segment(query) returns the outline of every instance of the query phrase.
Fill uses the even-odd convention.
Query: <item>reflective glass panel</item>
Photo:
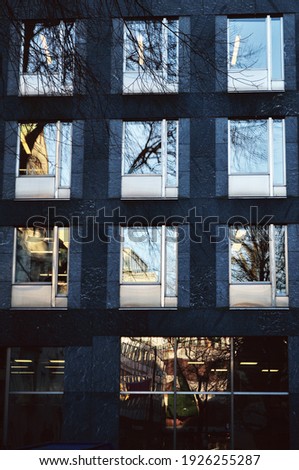
[[[249,395],[247,396],[234,396],[234,402],[235,416],[234,433],[235,443],[234,448],[243,450],[248,449],[273,450],[289,448],[289,422],[288,397],[284,396],[259,396]]]
[[[22,392],[33,391],[50,391],[52,392],[63,391],[64,377],[64,352],[63,348],[11,348],[10,376],[10,391]]]
[[[15,282],[19,283],[30,282],[52,282],[52,269],[53,247],[53,230],[48,230],[40,228],[17,228],[17,235],[16,257],[15,272]]]
[[[219,395],[180,395],[176,397],[177,404],[176,429],[176,449],[230,449],[230,397]]]
[[[167,28],[167,75],[168,81],[173,82],[177,81],[178,75],[178,57],[177,59],[178,53],[178,22],[174,20],[170,20],[172,21],[168,21]]]
[[[284,174],[285,170],[284,165],[284,142],[283,121],[281,120],[273,120],[273,160],[274,166],[273,181],[274,185],[285,185],[285,179]]]
[[[271,18],[271,29],[272,51],[271,57],[272,61],[272,80],[283,80],[282,65],[282,55],[281,50],[282,52],[281,22],[281,18]]]
[[[165,295],[171,297],[177,296],[177,258],[178,260],[177,253],[177,238],[178,234],[177,230],[173,227],[166,227],[166,257],[165,264],[166,262],[165,276],[166,282],[165,291]]]
[[[274,230],[275,236],[275,258],[276,280],[276,295],[287,295],[287,290],[286,269],[286,251],[285,247],[286,231],[286,226],[275,226]]]
[[[68,262],[69,240],[69,228],[58,228],[58,269],[57,292],[58,295],[67,295],[68,291]]]
[[[120,449],[136,449],[140,450],[147,449],[173,449],[173,431],[172,427],[167,425],[165,395],[156,395],[146,394],[144,395],[133,395],[121,396],[120,405]]]
[[[55,175],[56,154],[57,138],[57,129],[55,124],[35,123],[30,124],[22,124],[20,127],[20,151],[19,172],[19,176],[30,175]]]
[[[235,391],[274,392],[288,391],[288,377],[287,370],[288,366],[287,359],[287,343],[286,338],[280,337],[241,337],[235,338],[234,345],[235,352],[234,361],[235,361],[234,368],[234,385]]]
[[[253,18],[251,19],[231,19],[229,23],[229,48],[230,52],[229,59],[229,68],[234,69],[267,69],[267,46],[266,23],[266,18]]]
[[[193,337],[189,338],[177,338],[177,352],[176,371],[177,375],[176,382],[176,389],[179,391],[191,391],[195,392],[206,391],[225,391],[230,390],[230,338],[220,337]]]
[[[242,121],[230,121],[230,170],[231,174],[239,174],[268,173],[268,124],[267,120],[246,120]]]
[[[9,422],[8,445],[8,449],[14,449],[37,448],[43,444],[47,444],[50,442],[59,442],[61,439],[61,434],[63,410],[63,395],[33,395],[29,394],[21,395],[10,395],[9,402]]]
[[[135,21],[130,21],[126,23],[127,30],[126,33],[126,70],[131,71],[137,71],[140,69],[148,69],[151,71],[157,71],[161,70],[163,65],[162,54],[162,22],[156,21],[143,21],[139,22]]]
[[[122,338],[121,373],[121,391],[160,391],[173,390],[173,371],[174,345],[171,338],[153,337],[146,337],[142,338]]]
[[[64,187],[69,188],[71,185],[71,166],[72,144],[72,123],[60,123],[61,130],[60,137],[60,150],[59,169],[59,173],[60,187]]]
[[[55,80],[59,74],[59,79],[65,82],[71,78],[74,54],[74,23],[55,22],[47,23],[37,23],[34,21],[26,21],[24,29],[24,42],[23,65],[23,72],[33,74],[39,73],[46,81],[51,79],[55,84]],[[54,73],[56,76],[54,79]]]
[[[124,174],[152,174],[161,175],[162,171],[161,158],[161,121],[147,121],[145,122],[125,122],[124,151]]]
[[[177,186],[177,157],[176,159],[177,153],[177,121],[167,121],[167,172],[166,185],[170,187]]]
[[[235,283],[246,282],[270,282],[270,264],[269,241],[269,232],[268,227],[247,226],[238,228],[237,227],[231,228],[230,234],[231,242],[231,282]]]
[[[127,283],[160,283],[161,263],[161,228],[157,227],[140,227],[138,228],[124,228],[123,232],[122,267],[122,282]]]

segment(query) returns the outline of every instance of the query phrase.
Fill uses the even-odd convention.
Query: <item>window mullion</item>
[[[10,380],[10,372],[11,352],[11,348],[8,348],[7,351],[6,361],[5,382],[4,403],[4,408],[3,429],[3,447],[7,449],[8,439],[8,434],[9,412],[9,402]]]

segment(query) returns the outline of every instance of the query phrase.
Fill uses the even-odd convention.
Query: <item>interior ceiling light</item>
[[[240,46],[241,37],[240,35],[236,35],[235,39],[233,52],[231,61],[231,65],[234,66],[236,65],[238,54]]]

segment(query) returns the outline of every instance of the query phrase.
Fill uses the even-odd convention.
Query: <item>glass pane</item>
[[[234,448],[243,450],[248,449],[272,450],[281,449],[289,449],[289,421],[288,398],[285,396],[249,396],[235,396],[234,400],[235,406],[235,430],[234,434],[235,438],[235,444]]]
[[[125,122],[124,151],[124,174],[148,174],[161,175],[162,171],[161,158],[161,122],[157,121],[147,122]]]
[[[158,21],[144,21],[140,22],[134,21],[130,21],[126,23],[126,71],[133,71],[146,70],[153,73],[162,70],[163,63],[162,56],[162,23]]]
[[[199,395],[177,395],[176,436],[176,449],[230,449],[230,398],[225,396],[217,395]]]
[[[20,125],[20,151],[19,176],[30,175],[55,175],[55,160],[57,140],[57,129],[55,124],[33,123]]]
[[[70,188],[71,182],[71,166],[72,144],[72,123],[61,123],[61,132],[60,136],[61,142],[60,141],[61,148],[59,169],[60,179],[59,183],[60,187]]]
[[[265,120],[251,120],[249,121],[230,121],[230,170],[232,174],[268,173],[268,122]]]
[[[68,261],[69,239],[69,228],[58,228],[58,271],[57,294],[60,295],[67,295],[68,291]]]
[[[170,297],[177,296],[177,239],[178,233],[175,227],[166,227],[166,263],[165,274],[166,278],[165,285],[166,283],[165,290],[165,295]]]
[[[288,391],[288,372],[287,349],[287,342],[286,338],[278,337],[240,337],[234,339],[235,359],[234,385],[235,391],[258,391],[263,392]]]
[[[283,226],[275,226],[275,257],[276,279],[276,295],[287,295],[286,274],[286,252],[285,248],[286,228]]]
[[[140,450],[147,449],[173,449],[173,429],[167,426],[165,397],[163,394],[159,395],[149,395],[133,395],[121,396],[120,407],[120,449],[136,449]]]
[[[53,230],[49,230],[36,228],[17,228],[17,235],[16,259],[15,274],[15,282],[25,283],[26,282],[52,282],[52,265],[53,243]]]
[[[178,22],[174,20],[168,21],[167,28],[167,38],[168,42],[167,53],[168,58],[167,63],[167,78],[169,82],[176,82],[178,78],[178,59],[177,61],[178,53]]]
[[[273,120],[273,152],[274,170],[273,181],[274,185],[285,185],[284,170],[284,155],[283,120]]]
[[[253,18],[255,19],[234,19],[229,21],[229,48],[230,52],[229,61],[229,68],[234,69],[248,69],[252,68],[257,69],[267,69],[267,47],[266,24],[266,19],[260,18],[262,19]]]
[[[271,18],[271,29],[272,51],[271,57],[272,59],[272,80],[282,80],[283,76],[282,71],[282,55],[281,32],[281,18]]]
[[[124,228],[123,233],[124,239],[122,253],[122,282],[129,283],[160,283],[161,259],[161,228],[154,227]]]
[[[270,282],[270,267],[269,244],[269,232],[268,227],[264,227],[246,226],[248,227],[236,228],[238,227],[231,228],[230,234],[231,242],[231,283],[249,282]]]
[[[63,348],[22,348],[11,348],[10,378],[10,391],[24,392],[31,391],[63,391],[64,383],[64,352]]]
[[[211,338],[207,337],[195,337],[191,338],[177,338],[177,359],[176,368],[177,372],[176,387],[178,391],[191,391],[195,392],[206,391],[225,391],[230,390],[230,339],[218,337]]]
[[[167,173],[166,186],[171,187],[176,187],[178,183],[177,182],[177,121],[167,121]]]
[[[8,445],[10,449],[36,448],[41,445],[51,442],[59,442],[61,439],[63,400],[63,395],[32,395],[10,395],[9,404],[9,422]]]
[[[74,23],[51,22],[51,25],[40,23],[36,23],[33,21],[26,21],[25,25],[24,34],[23,73],[38,74],[45,83],[51,80],[53,84],[59,80],[58,84],[62,82],[70,82],[72,77],[74,54]]]
[[[173,340],[159,337],[146,337],[142,338],[122,338],[121,343],[122,347],[121,364],[121,391],[160,391],[173,390],[173,368],[174,346]]]

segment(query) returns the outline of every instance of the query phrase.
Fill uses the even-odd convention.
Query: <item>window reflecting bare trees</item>
[[[122,196],[125,197],[133,193],[136,197],[177,197],[178,179],[178,121],[152,121],[124,122],[123,161]],[[133,185],[136,190],[131,190]]]
[[[124,78],[124,92],[173,92],[177,91],[178,74],[178,21],[164,18],[163,20],[133,21],[125,21],[125,55]]]
[[[21,92],[38,93],[51,93],[72,92],[73,86],[73,78],[75,55],[75,30],[74,23],[62,21],[50,21],[38,22],[29,20],[24,23],[23,30],[23,43],[22,48],[23,52],[21,78]]]
[[[256,226],[234,227],[230,229],[230,240],[231,244],[230,251],[231,256],[230,263],[231,287],[230,285],[231,297],[231,306],[258,306],[260,302],[264,302],[260,306],[288,306],[287,267],[286,244],[287,231],[285,226],[269,225],[271,226]],[[262,287],[263,283],[270,288],[266,290]],[[260,293],[260,288],[264,289]],[[255,286],[254,290],[250,287]],[[241,303],[243,296],[243,305]]]

